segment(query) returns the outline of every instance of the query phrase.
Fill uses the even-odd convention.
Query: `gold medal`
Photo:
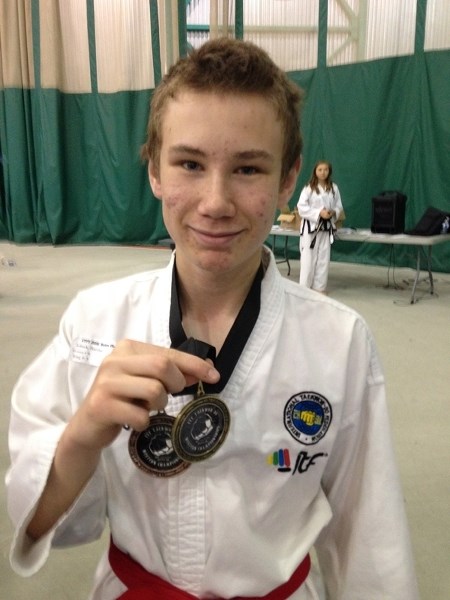
[[[204,393],[203,386],[200,381],[195,398],[186,405],[176,417],[172,427],[172,439],[173,449],[180,458],[187,462],[196,462],[204,460],[215,454],[222,445],[229,431],[230,419],[230,413],[225,403],[217,396]]]
[[[173,447],[172,436],[173,425],[175,418],[162,411],[150,417],[149,426],[143,432],[134,431],[131,433],[128,444],[130,456],[137,467],[143,471],[149,474],[160,477],[170,477],[179,474],[190,466],[190,462],[185,462],[175,451]]]

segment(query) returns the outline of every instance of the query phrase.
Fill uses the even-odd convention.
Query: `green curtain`
[[[6,109],[1,114],[2,146],[5,193],[2,197],[1,218],[9,239],[17,242],[84,243],[135,243],[154,242],[165,234],[158,202],[150,195],[146,167],[139,158],[140,146],[144,142],[150,92],[126,92],[114,94],[63,94],[55,90],[26,90],[8,89],[0,92]]]

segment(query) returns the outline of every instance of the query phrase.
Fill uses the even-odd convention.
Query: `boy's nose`
[[[203,214],[215,218],[230,216],[234,215],[234,206],[232,197],[231,184],[229,177],[220,174],[214,174],[205,181],[205,185],[202,191],[202,197],[199,206],[199,211]]]

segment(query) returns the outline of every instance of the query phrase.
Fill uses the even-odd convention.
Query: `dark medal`
[[[149,427],[141,432],[133,431],[129,439],[129,449],[130,457],[138,468],[147,473],[160,477],[170,477],[182,472],[190,466],[190,462],[185,462],[174,450],[172,439],[172,431],[175,418],[163,412],[160,412],[150,417]]]
[[[175,452],[182,459],[190,463],[204,460],[215,454],[222,445],[228,433],[230,422],[230,415],[226,404],[217,396],[204,393],[202,385],[200,381],[196,397],[185,406],[176,417],[172,429],[172,441]]]

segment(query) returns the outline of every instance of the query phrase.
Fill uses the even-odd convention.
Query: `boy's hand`
[[[175,393],[196,382],[216,383],[221,377],[214,367],[207,361],[187,353],[131,340],[122,340],[100,366],[92,386],[85,400],[68,425],[65,435],[69,435],[74,443],[93,450],[99,450],[109,445],[117,436],[124,424],[140,431],[148,426],[149,412],[153,410],[162,410],[166,406],[168,393]]]

